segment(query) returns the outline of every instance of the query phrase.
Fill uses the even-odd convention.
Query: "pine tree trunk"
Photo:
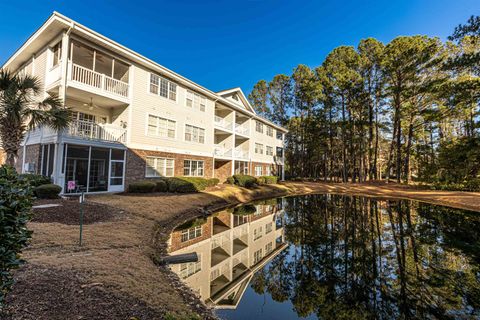
[[[343,182],[347,182],[348,181],[347,174],[346,153],[347,144],[346,141],[346,128],[345,123],[346,119],[345,112],[345,103],[343,95],[342,97],[342,155],[343,169],[342,167],[343,175]]]
[[[411,176],[410,163],[410,157],[411,149],[413,134],[413,115],[411,115],[409,121],[409,125],[407,143],[406,149],[405,164],[405,182],[409,184]]]

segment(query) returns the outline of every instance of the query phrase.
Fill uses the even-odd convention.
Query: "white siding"
[[[186,88],[177,84],[177,100],[173,101],[154,94],[150,93],[149,89],[150,79],[150,74],[149,70],[136,66],[134,72],[135,76],[133,86],[133,95],[131,103],[132,113],[131,123],[129,123],[129,130],[131,130],[131,138],[130,142],[134,148],[140,147],[162,151],[172,151],[182,153],[187,153],[212,156],[214,138],[213,133],[214,101],[207,99],[205,112],[200,111],[186,106]],[[176,135],[175,139],[155,137],[148,136],[146,132],[146,127],[149,114],[176,121]],[[203,144],[185,141],[184,136],[185,124],[188,124],[205,129],[205,143]]]

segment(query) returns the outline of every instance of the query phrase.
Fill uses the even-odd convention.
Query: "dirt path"
[[[23,254],[29,264],[16,273],[17,283],[9,299],[13,313],[12,319],[128,319],[132,317],[139,319],[162,319],[167,312],[188,317],[193,311],[202,315],[202,319],[208,317],[210,313],[179,280],[177,276],[164,267],[158,267],[153,262],[154,256],[166,254],[166,244],[170,231],[176,226],[194,217],[230,205],[262,198],[294,194],[317,193],[325,192],[369,195],[376,197],[393,197],[414,199],[461,208],[480,211],[480,193],[451,192],[422,190],[393,184],[334,184],[291,182],[275,186],[264,186],[251,190],[228,186],[217,187],[207,192],[195,194],[107,195],[89,197],[92,222],[84,227],[84,247],[78,247],[78,225],[74,224],[75,217],[68,216],[77,213],[71,204],[62,207],[66,216],[63,222],[58,212],[52,220],[43,212],[36,221],[29,224],[34,233],[31,245]],[[78,297],[93,303],[78,303]],[[101,216],[109,217],[102,221]]]

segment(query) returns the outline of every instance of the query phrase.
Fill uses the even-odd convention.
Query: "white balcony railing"
[[[229,121],[224,118],[217,116],[215,116],[215,125],[218,127],[231,131],[233,127],[232,125],[233,123]]]
[[[80,120],[73,120],[67,130],[67,134],[73,137],[75,137],[92,140],[100,140],[112,142],[125,143],[126,139],[126,129],[121,127],[110,124],[98,124],[93,122]]]
[[[232,157],[232,149],[228,149],[217,145],[214,149],[214,155],[218,157]]]
[[[237,124],[235,124],[235,132],[242,135],[247,136],[249,135],[249,128],[243,125]]]
[[[241,149],[235,149],[234,152],[234,157],[238,159],[248,159],[249,157],[249,152]]]
[[[129,84],[120,80],[118,80],[104,74],[96,72],[90,69],[81,66],[76,64],[71,64],[71,75],[70,80],[81,83],[98,89],[105,92],[117,95],[123,97],[128,98]]]

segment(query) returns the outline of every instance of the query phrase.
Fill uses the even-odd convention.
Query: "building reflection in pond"
[[[253,275],[286,247],[283,224],[283,199],[272,199],[249,205],[233,208],[218,212],[208,217],[192,220],[178,227],[172,232],[169,242],[169,250],[172,255],[196,252],[199,258],[198,262],[171,265],[171,269],[191,288],[197,292],[202,300],[218,308],[236,308]]]

